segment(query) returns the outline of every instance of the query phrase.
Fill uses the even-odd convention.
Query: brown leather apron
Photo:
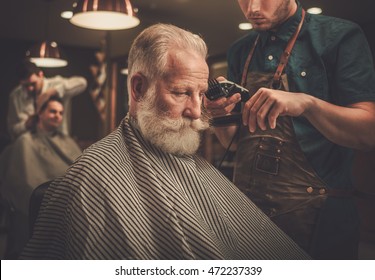
[[[241,127],[235,162],[234,175],[234,183],[263,211],[285,232],[306,251],[312,253],[320,246],[326,246],[314,244],[317,240],[324,238],[319,224],[324,203],[329,195],[347,197],[348,193],[337,190],[329,190],[325,183],[321,180],[309,163],[300,147],[294,131],[292,118],[288,116],[278,117],[276,128],[263,131],[258,128],[254,133],[250,133],[247,127]],[[245,64],[242,79],[242,85],[254,93],[259,87],[279,88],[288,91],[288,87],[286,75],[282,73],[286,65],[295,41],[301,28],[304,18],[303,10],[301,22],[295,33],[290,40],[280,60],[279,66],[274,74],[248,73],[248,67],[258,40],[257,38]],[[341,243],[333,249],[337,257]],[[324,252],[317,258],[327,258]],[[335,232],[329,240],[335,239]],[[353,257],[349,252],[349,258]]]
[[[306,159],[299,145],[294,130],[291,116],[278,117],[276,128],[263,131],[258,128],[255,133],[248,133],[248,127],[241,127],[235,163],[234,183],[264,212],[284,231],[298,244],[308,252],[321,207],[326,198],[327,187],[323,181],[319,178]],[[283,90],[287,90],[286,78],[284,76],[281,82]],[[248,76],[248,85],[252,82],[252,76],[251,72]]]
[[[316,174],[306,159],[299,145],[294,131],[291,116],[278,117],[276,128],[263,131],[258,128],[255,133],[248,133],[248,127],[241,127],[236,157],[234,176],[234,183],[283,230],[303,248],[308,252],[316,223],[318,219],[320,209],[326,198],[326,185]],[[261,74],[257,73],[248,73],[248,67],[259,39],[257,38],[246,61],[242,79],[242,85],[247,87],[252,93],[261,87],[278,88],[289,92],[286,76],[282,74],[303,23],[304,17],[304,11],[298,27],[281,56],[280,62],[274,75]]]

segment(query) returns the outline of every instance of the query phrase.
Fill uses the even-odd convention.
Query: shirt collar
[[[259,32],[261,44],[263,48],[269,40],[271,36],[275,36],[280,40],[287,42],[289,41],[289,40],[296,30],[300,22],[302,15],[302,7],[298,1],[297,2],[297,6],[298,4],[297,10],[294,15],[282,24],[281,24],[279,28],[276,32],[274,31],[264,31]]]

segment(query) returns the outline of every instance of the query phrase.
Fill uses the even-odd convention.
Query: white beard
[[[137,122],[144,137],[150,142],[165,152],[180,155],[193,155],[199,148],[201,137],[201,132],[209,127],[209,122],[201,119],[193,120],[188,118],[182,117],[175,119],[170,118],[167,112],[165,113],[158,110],[157,106],[155,90],[150,90],[146,95],[144,99],[140,101],[137,113]]]

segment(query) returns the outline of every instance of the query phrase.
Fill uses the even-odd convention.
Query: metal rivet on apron
[[[273,56],[271,55],[269,55],[268,58],[268,60],[271,60],[269,61],[273,60]]]
[[[276,36],[273,35],[270,37],[271,41],[275,41],[276,40]]]
[[[279,149],[277,149],[277,153],[281,153],[281,150]]]
[[[300,75],[303,77],[304,77],[308,74],[304,71],[302,71]]]
[[[319,194],[323,195],[324,193],[325,195],[326,191],[324,188],[320,188],[322,189],[319,189]]]
[[[313,188],[311,187],[307,187],[309,188],[306,188],[307,193],[311,193],[310,194],[313,192]]]
[[[263,145],[259,145],[259,148],[262,149],[263,149]]]
[[[281,141],[279,141],[279,145],[283,145],[283,142]]]

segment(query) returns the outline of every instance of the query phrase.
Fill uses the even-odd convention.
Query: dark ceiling
[[[65,10],[70,10],[75,0],[1,0],[0,21],[0,39],[13,39],[31,41],[41,41],[48,35],[49,39],[55,40],[62,46],[69,46],[93,48],[100,48],[101,43],[106,39],[108,43],[110,56],[115,57],[127,55],[130,44],[135,36],[146,27],[157,22],[171,23],[190,30],[203,36],[208,44],[211,56],[224,55],[230,43],[247,33],[238,29],[238,24],[245,20],[236,0],[131,0],[134,6],[138,8],[138,13],[141,23],[138,27],[127,30],[106,32],[86,29],[74,26],[67,20],[61,18],[60,13]],[[299,0],[304,7],[319,6],[323,9],[323,14],[345,18],[363,24],[374,22],[375,0]],[[51,6],[48,14],[48,5]]]

